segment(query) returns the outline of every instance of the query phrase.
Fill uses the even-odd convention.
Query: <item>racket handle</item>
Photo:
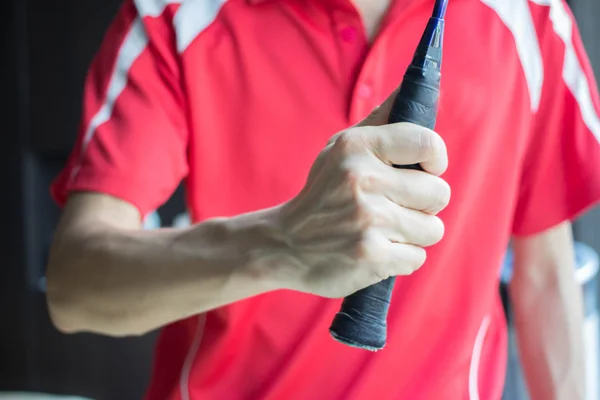
[[[385,346],[387,334],[387,316],[396,277],[391,277],[378,283],[360,290],[344,298],[340,311],[336,315],[330,328],[330,333],[334,339],[349,346],[377,352]]]
[[[330,333],[334,339],[347,345],[372,351],[380,350],[385,346],[387,338],[387,317],[395,280],[394,276],[356,292],[346,297],[334,319],[330,328]],[[409,67],[405,75],[389,116],[388,123],[408,122],[432,129],[435,125],[438,105],[440,72],[439,63],[433,68],[425,68],[423,64],[419,64],[418,52],[413,63]],[[423,170],[419,164],[413,165],[392,165],[396,168]]]

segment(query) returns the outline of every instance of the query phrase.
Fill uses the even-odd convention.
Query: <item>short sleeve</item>
[[[91,65],[85,82],[81,125],[77,140],[66,165],[51,186],[51,194],[60,206],[64,205],[70,193],[78,191],[100,192],[120,198],[136,206],[143,217],[167,201],[187,173],[187,136],[185,99],[182,88],[172,21],[174,10],[168,2],[153,2],[164,6],[141,10],[128,0],[124,4],[107,32],[102,45]]]
[[[600,200],[600,135],[599,98],[595,79],[572,14],[564,2],[558,1],[546,8],[546,20],[538,32],[544,67],[544,80],[540,105],[534,118],[533,127],[524,160],[522,177],[513,224],[513,233],[517,236],[539,233],[560,223],[574,218]]]

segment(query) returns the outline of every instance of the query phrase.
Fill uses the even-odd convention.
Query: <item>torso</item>
[[[508,240],[532,109],[526,81],[513,38],[495,11],[477,0],[455,0],[448,9],[440,108],[437,128],[448,147],[450,166],[444,177],[453,188],[452,203],[440,216],[446,223],[447,238],[430,250],[426,265],[411,277],[398,279],[389,316],[388,347],[376,354],[345,347],[329,338],[328,327],[341,302],[288,291],[265,294],[167,327],[162,333],[157,353],[155,375],[148,400],[219,399],[303,400],[318,398],[331,400],[386,399],[465,399],[475,378],[482,400],[499,398],[504,358],[501,348],[504,344],[502,312],[497,294],[499,269]],[[267,1],[253,7],[239,0],[224,4],[215,18],[186,48],[181,60],[190,108],[188,203],[194,220],[233,215],[275,205],[294,197],[302,187],[311,164],[331,135],[360,120],[399,84],[431,11],[432,1],[418,0],[394,4],[378,30],[369,22],[365,33],[358,14],[348,2],[323,2]],[[478,358],[473,357],[477,334],[485,336]]]

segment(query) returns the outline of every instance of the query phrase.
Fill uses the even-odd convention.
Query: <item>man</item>
[[[573,251],[569,220],[600,199],[600,126],[595,82],[568,6],[558,0],[451,0],[448,9],[440,109],[436,133],[408,124],[385,125],[390,101],[384,102],[400,81],[433,7],[432,0],[364,1],[230,0],[126,1],[91,68],[85,88],[82,131],[68,164],[53,186],[53,195],[65,209],[54,241],[48,274],[49,306],[55,325],[64,332],[89,331],[113,336],[138,335],[162,326],[148,399],[499,399],[505,370],[506,328],[498,292],[499,267],[511,237],[516,257],[512,295],[524,366],[533,399],[583,399],[582,298],[573,277]],[[343,296],[390,276],[399,274],[389,315],[388,344],[382,352],[374,353],[344,346],[331,338],[327,330]],[[187,229],[140,230],[142,218],[165,202],[184,177],[190,214],[197,224]],[[425,172],[392,169],[389,164],[421,163]]]

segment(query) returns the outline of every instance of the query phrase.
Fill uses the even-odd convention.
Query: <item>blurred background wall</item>
[[[44,298],[44,266],[58,212],[48,194],[48,185],[64,163],[74,141],[79,121],[82,86],[87,68],[122,0],[64,0],[57,2],[42,0],[4,0],[2,15],[3,47],[0,80],[4,102],[0,140],[0,183],[5,205],[1,211],[0,270],[0,390],[25,390],[84,395],[97,400],[130,400],[140,398],[147,382],[155,333],[140,338],[114,339],[85,334],[69,336],[61,335],[50,324]],[[600,2],[596,0],[572,0],[571,5],[580,23],[585,43],[598,76],[600,72],[600,27],[596,20],[600,13]],[[600,210],[594,210],[575,224],[576,238],[600,250]],[[164,224],[170,224],[176,214],[184,210],[182,190],[178,190],[174,197],[159,212]]]
[[[4,0],[2,10],[3,49],[2,66],[2,93],[5,97],[2,119],[4,123],[0,137],[0,183],[5,203],[1,216],[2,235],[0,257],[0,390],[23,390],[75,394],[98,399],[140,399],[144,390],[151,364],[154,334],[139,338],[115,339],[85,334],[66,336],[56,331],[50,323],[44,297],[44,271],[48,248],[59,212],[48,194],[48,185],[64,163],[73,144],[79,123],[82,86],[86,71],[110,22],[121,4],[121,0],[68,0],[56,1],[34,0]],[[181,193],[166,208],[165,220],[182,206]]]

